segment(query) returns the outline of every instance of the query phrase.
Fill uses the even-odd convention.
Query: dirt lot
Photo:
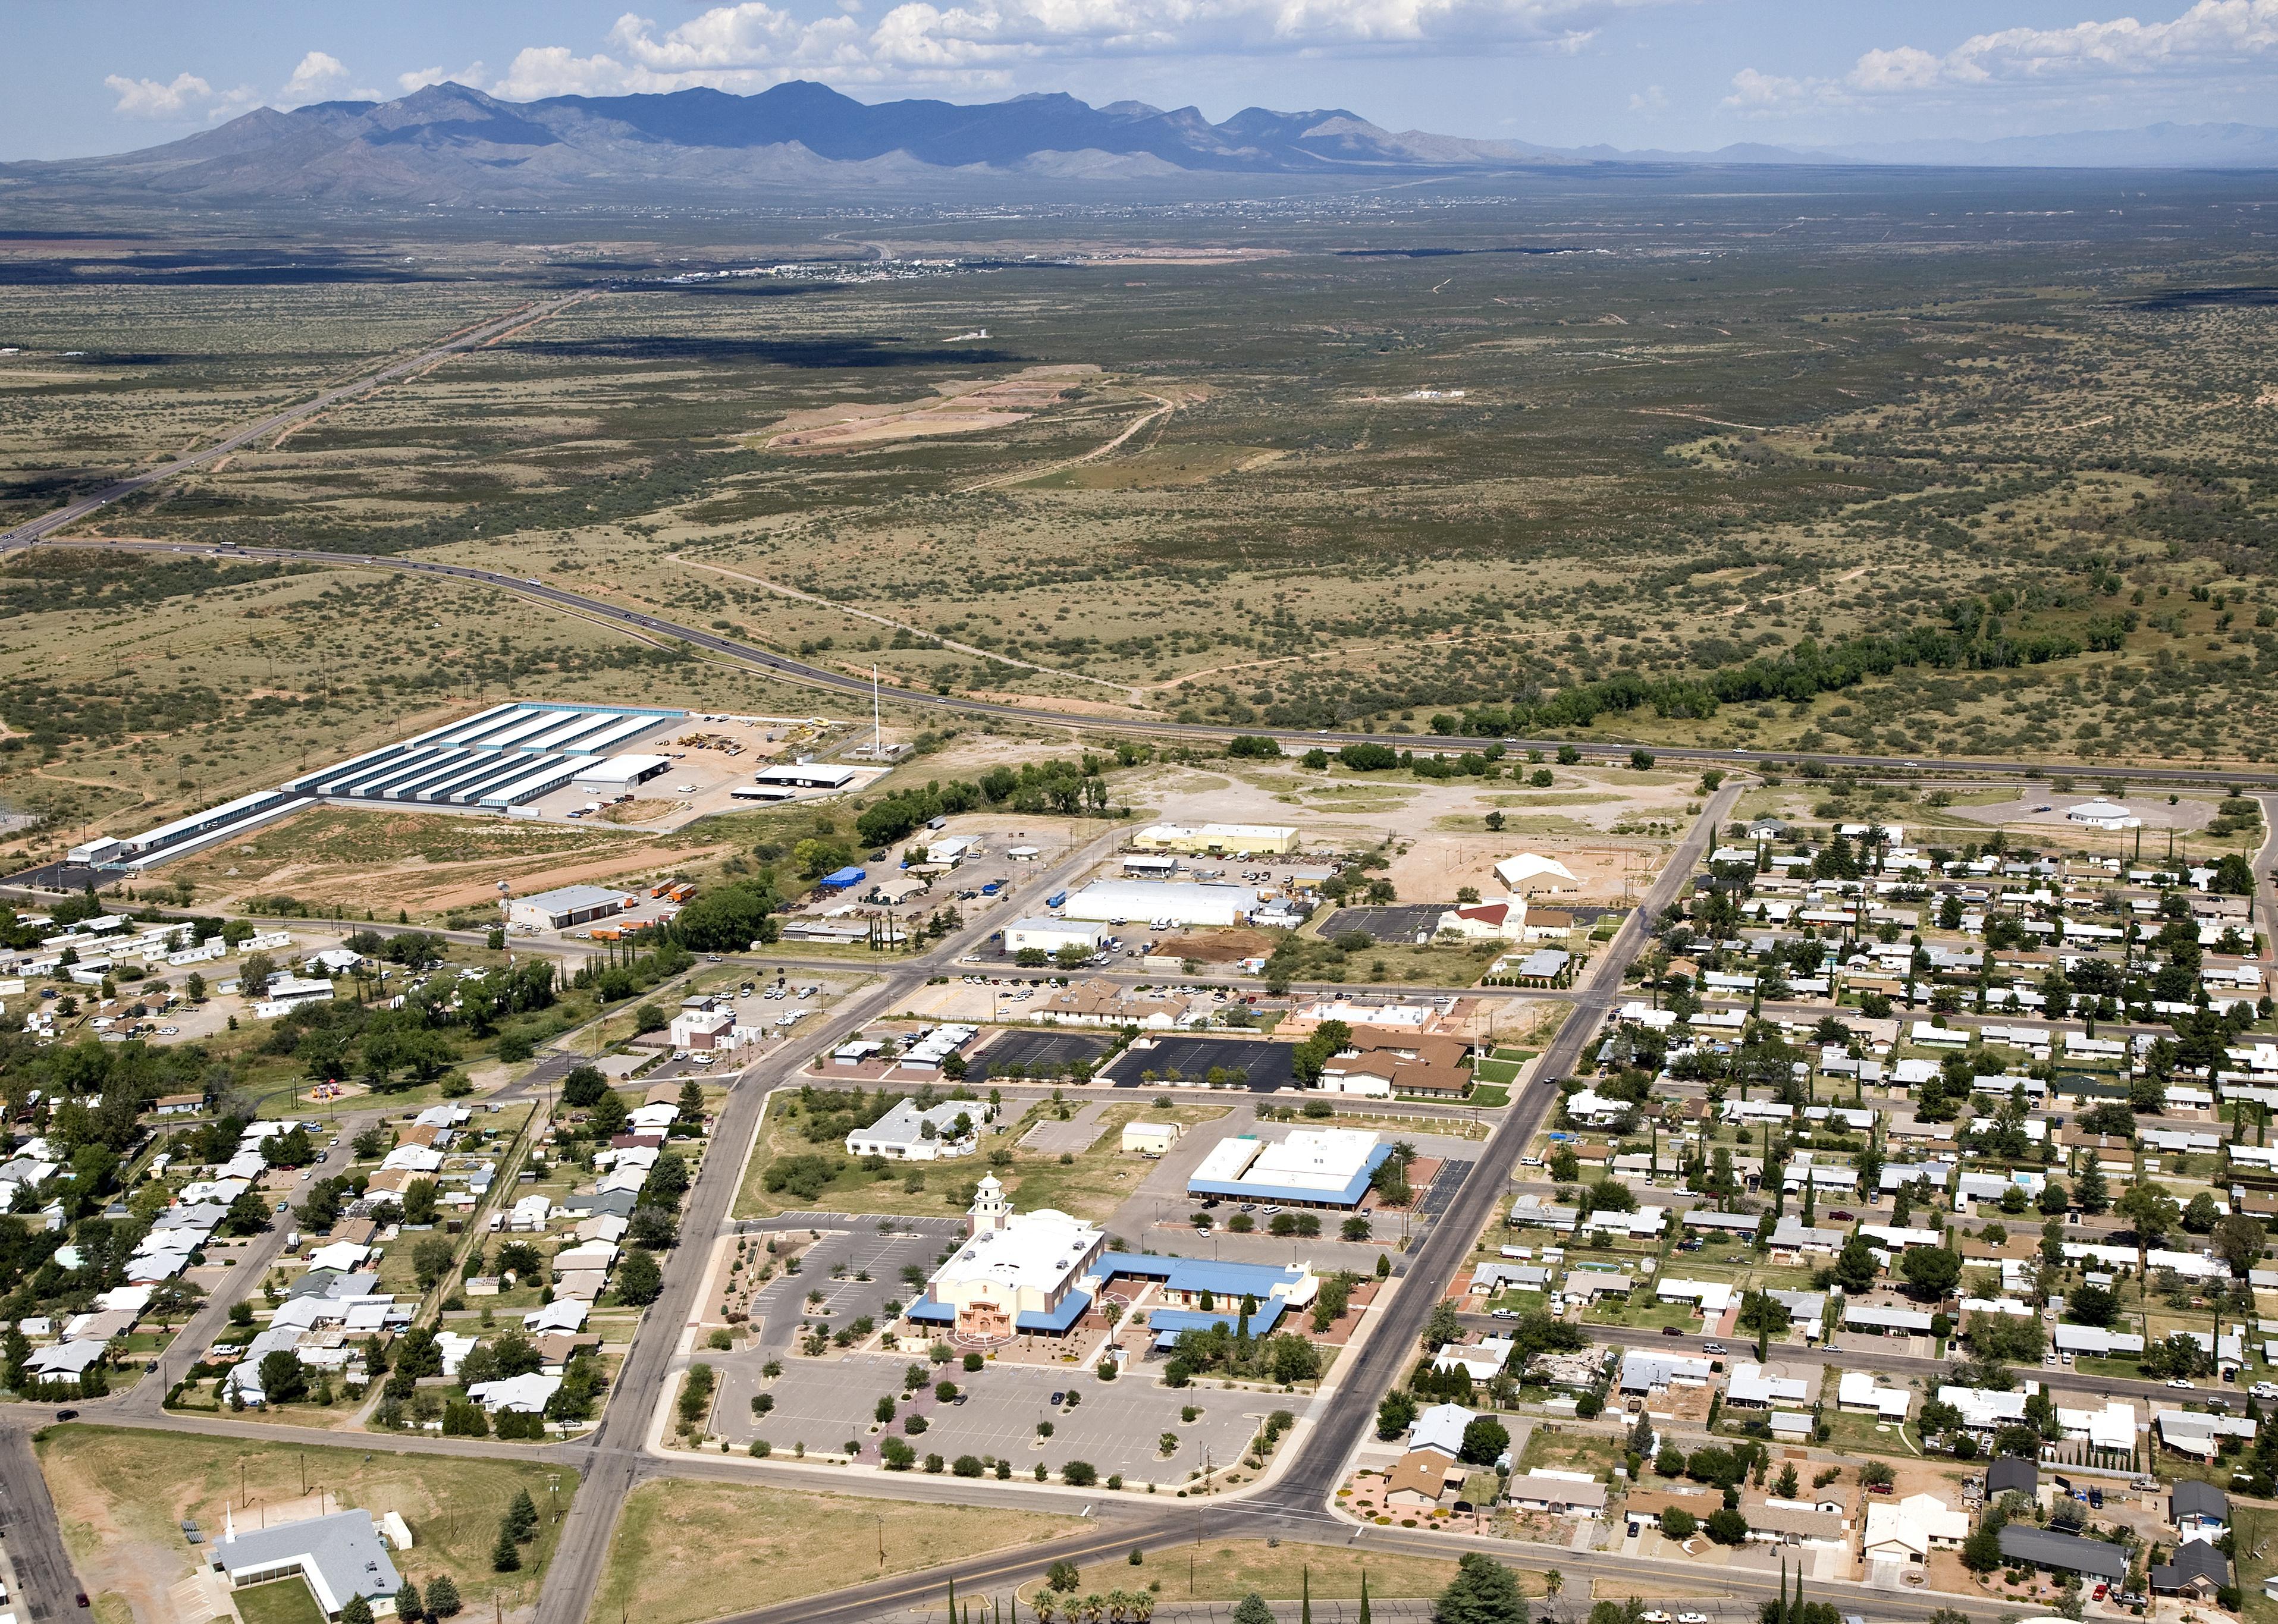
[[[965,380],[939,384],[936,398],[897,403],[844,403],[790,415],[760,442],[770,449],[812,454],[926,436],[947,435],[1013,427],[1059,402],[1076,380],[1099,374],[1097,365],[1073,364],[1029,368],[999,381]]]

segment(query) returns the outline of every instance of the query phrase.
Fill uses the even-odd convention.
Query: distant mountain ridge
[[[447,81],[388,102],[326,102],[284,112],[260,108],[210,131],[141,151],[88,159],[0,165],[0,188],[60,187],[185,199],[538,205],[576,196],[684,200],[778,191],[841,193],[1011,181],[1083,183],[1243,176],[1426,175],[1597,164],[1974,165],[2278,168],[2278,131],[2244,125],[2172,125],[1984,141],[1933,141],[1828,149],[1742,143],[1711,152],[1571,149],[1387,130],[1343,108],[1285,112],[1252,106],[1215,125],[1192,106],[1169,111],[1128,100],[1097,108],[1061,93],[968,106],[928,99],[865,104],[816,82],[790,81],[750,96],[707,89],[602,97],[563,95],[517,104]]]

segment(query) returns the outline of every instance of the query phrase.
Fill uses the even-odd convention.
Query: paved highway
[[[0,534],[0,553],[38,543],[49,536],[136,492],[214,461],[256,439],[429,366],[450,355],[486,343],[516,327],[549,316],[589,295],[589,289],[550,300],[526,303],[500,316],[473,326],[417,355],[394,362],[240,428],[206,447],[128,477]]]
[[[50,532],[105,499],[99,493],[73,512],[65,508],[0,536],[0,553],[33,544],[127,552],[222,553],[228,557],[412,573],[492,585],[576,614],[616,625],[641,637],[670,640],[762,668],[782,680],[868,698],[869,677],[809,664],[718,633],[565,590],[540,580],[466,565],[412,558],[279,547],[212,547],[141,540],[86,538],[45,540]],[[1273,737],[1286,744],[1336,746],[1357,742],[1461,750],[1492,745],[1552,751],[1569,743],[1601,758],[1622,759],[1631,747],[1629,742],[1596,738],[1496,738],[1240,728],[1055,712],[1042,705],[1011,705],[896,687],[897,703],[933,711],[1063,726],[1079,731],[1132,733],[1219,742],[1241,732]],[[1902,768],[1927,772],[2014,774],[2068,769],[2088,773],[2121,770],[2137,782],[2264,786],[2271,774],[2243,769],[2190,768],[2153,764],[2034,762],[1935,758],[1899,760],[1885,757],[1791,751],[1762,751],[1654,745],[1656,757],[1687,765],[1777,767],[1806,761],[1882,772]],[[160,469],[113,489],[138,488],[166,475]]]

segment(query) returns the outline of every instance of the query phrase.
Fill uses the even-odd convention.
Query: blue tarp
[[[820,888],[829,890],[844,890],[860,883],[866,877],[866,870],[850,865],[834,872],[819,881]]]

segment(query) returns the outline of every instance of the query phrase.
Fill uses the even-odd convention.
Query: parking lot
[[[1101,1076],[1116,1086],[1134,1088],[1160,1086],[1176,1072],[1178,1080],[1190,1086],[1202,1085],[1213,1069],[1244,1074],[1246,1080],[1235,1086],[1260,1094],[1294,1085],[1290,1045],[1266,1041],[1164,1036],[1154,1039],[1150,1048],[1132,1047],[1119,1056]],[[1153,1082],[1142,1074],[1152,1072]]]
[[[754,1298],[751,1311],[759,1329],[761,1358],[780,1355],[794,1345],[801,1319],[814,1319],[835,1329],[867,1315],[883,1324],[887,1300],[907,1304],[923,1289],[903,1279],[902,1269],[912,1267],[930,1277],[944,1250],[962,1238],[963,1224],[939,1220],[880,1219],[845,1232],[828,1231],[802,1258],[798,1274],[779,1273]],[[879,1233],[876,1223],[890,1223],[893,1232]],[[808,1295],[818,1292],[823,1300],[810,1305]],[[834,1269],[843,1263],[845,1274],[834,1278]]]
[[[974,1079],[1024,1076],[1063,1077],[1079,1062],[1097,1062],[1110,1046],[1107,1038],[1045,1031],[1007,1031],[994,1038],[970,1061]]]
[[[1040,1463],[1055,1477],[1071,1460],[1091,1463],[1100,1475],[1178,1486],[1209,1462],[1215,1468],[1235,1460],[1265,1415],[1276,1407],[1302,1408],[1299,1397],[1196,1385],[1177,1390],[1158,1386],[1142,1367],[1109,1384],[1089,1370],[1000,1365],[967,1374],[958,1361],[929,1370],[927,1384],[907,1405],[899,1401],[907,1355],[868,1355],[819,1361],[785,1359],[784,1376],[768,1383],[759,1374],[765,1354],[743,1353],[715,1358],[722,1377],[715,1428],[738,1448],[761,1437],[785,1453],[802,1442],[809,1451],[839,1452],[850,1441],[860,1442],[860,1460],[875,1464],[881,1435],[872,1432],[878,1398],[895,1397],[898,1416],[889,1430],[922,1456],[936,1452],[950,1461],[964,1454],[1007,1460],[1015,1476],[1029,1477]],[[933,1396],[936,1379],[957,1383],[964,1401],[944,1403]],[[774,1399],[764,1417],[753,1416],[750,1399],[763,1390]],[[905,1430],[910,1414],[924,1416],[925,1429],[914,1436]],[[1075,1408],[1051,1404],[1055,1391],[1076,1396]],[[1175,1434],[1177,1447],[1167,1456],[1158,1448],[1162,1434]],[[1038,1422],[1052,1424],[1052,1437],[1038,1441]],[[1202,1412],[1192,1423],[1180,1419],[1187,1405]]]
[[[1452,903],[1417,903],[1411,904],[1340,908],[1322,925],[1320,934],[1329,941],[1351,931],[1365,932],[1379,943],[1412,943],[1419,932],[1428,935],[1436,930],[1440,916],[1452,907]]]

